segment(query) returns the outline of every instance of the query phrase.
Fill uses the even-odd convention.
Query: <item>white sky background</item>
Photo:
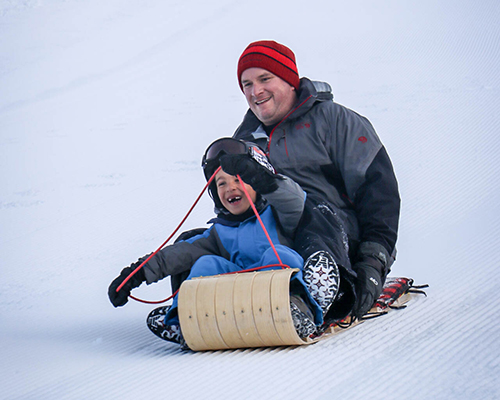
[[[495,315],[498,305],[498,171],[500,6],[494,1],[351,2],[327,1],[299,2],[232,1],[194,2],[39,0],[0,0],[0,293],[0,399],[38,399],[139,398],[157,393],[184,398],[350,398],[456,398],[495,398],[499,395],[498,374],[499,345]],[[144,319],[152,307],[132,302],[116,311],[107,300],[107,286],[124,266],[158,247],[177,225],[205,184],[199,160],[210,141],[233,133],[247,108],[236,81],[236,61],[248,42],[273,38],[295,50],[300,75],[331,83],[336,101],[370,118],[389,152],[400,184],[403,205],[397,261],[391,274],[414,277],[417,283],[429,283],[428,298],[418,300],[406,310],[372,321],[312,347],[186,354],[149,333]],[[184,228],[202,226],[212,215],[212,203],[206,195]],[[169,280],[133,292],[154,300],[169,295]]]

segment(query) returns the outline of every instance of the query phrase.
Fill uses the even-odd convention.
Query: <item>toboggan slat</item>
[[[182,332],[188,346],[194,351],[260,347],[270,347],[311,344],[315,341],[310,339],[302,339],[296,334],[291,315],[289,290],[291,277],[298,269],[282,269],[202,277],[184,281],[178,293],[178,312]]]

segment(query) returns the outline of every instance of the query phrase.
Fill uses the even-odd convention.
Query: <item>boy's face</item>
[[[224,207],[233,215],[239,215],[247,211],[250,206],[250,204],[244,192],[240,182],[236,176],[229,175],[222,170],[220,170],[217,174],[215,178],[217,193]],[[257,194],[250,185],[244,184],[253,202],[256,201]]]

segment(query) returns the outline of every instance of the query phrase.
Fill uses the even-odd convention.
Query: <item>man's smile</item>
[[[267,102],[268,101],[273,97],[271,96],[268,97],[258,101],[255,101],[256,106],[257,105],[260,105]]]

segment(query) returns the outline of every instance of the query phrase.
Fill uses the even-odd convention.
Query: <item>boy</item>
[[[298,184],[285,176],[276,174],[262,151],[253,144],[229,138],[222,138],[210,144],[203,158],[202,165],[207,181],[221,167],[208,189],[215,205],[216,218],[208,222],[213,225],[201,234],[164,248],[137,272],[117,294],[116,289],[139,264],[124,269],[119,277],[111,283],[108,294],[115,307],[124,305],[131,290],[145,281],[149,284],[170,275],[191,269],[188,279],[198,276],[214,275],[253,268],[277,263],[277,258],[251,207],[242,186],[246,188],[268,232],[283,263],[291,267],[301,269],[291,280],[291,306],[294,325],[300,337],[307,337],[316,331],[315,325],[323,324],[324,309],[321,298],[311,296],[302,276],[303,258],[289,247],[293,242],[294,232],[301,218],[305,199],[305,194]],[[179,343],[183,342],[177,315],[177,297],[171,306],[160,307],[152,311],[147,319],[148,327],[162,339]],[[325,287],[338,287],[338,270],[331,270],[324,273]],[[244,182],[240,182],[235,175],[240,175]]]

